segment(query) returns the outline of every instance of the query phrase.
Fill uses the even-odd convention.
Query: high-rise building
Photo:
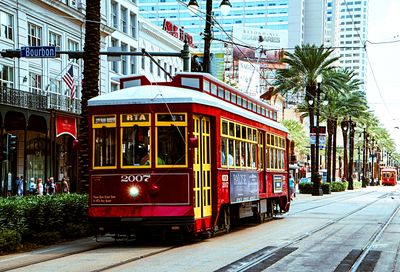
[[[220,40],[230,41],[230,36],[233,26],[241,26],[279,30],[288,30],[288,9],[290,0],[268,0],[264,1],[256,0],[231,0],[232,7],[228,15],[223,16],[220,11],[219,6],[222,1],[213,1],[213,13],[215,20],[213,24],[213,38],[212,49],[223,52],[223,44]],[[189,0],[185,1],[167,0],[141,0],[139,3],[139,9],[140,15],[148,19],[155,24],[159,26],[163,25],[164,19],[171,21],[177,25],[186,28],[184,29],[194,37],[194,44],[200,51],[203,47],[202,33],[204,33],[205,21],[205,7],[206,1],[198,1],[201,10],[195,14],[190,13],[187,7]]]
[[[340,68],[347,68],[354,70],[356,77],[364,83],[360,88],[365,91],[367,78],[367,56],[364,45],[367,39],[368,31],[368,0],[360,0],[356,1],[344,0],[328,0],[327,5],[327,26],[325,40],[327,44],[336,48],[335,53],[340,56]]]

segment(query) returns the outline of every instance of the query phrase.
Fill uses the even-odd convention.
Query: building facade
[[[79,123],[83,68],[83,60],[71,58],[68,54],[61,54],[51,58],[33,58],[19,57],[3,54],[0,58],[0,136],[1,162],[0,167],[1,179],[0,190],[3,195],[15,193],[15,180],[17,176],[23,176],[25,180],[42,178],[44,180],[52,176],[58,181],[65,177],[69,179],[71,191],[77,190],[78,172],[78,152],[74,149]],[[18,50],[24,47],[54,46],[60,51],[83,51],[85,36],[85,2],[77,1],[17,1],[5,0],[0,3],[1,30],[0,35],[0,51],[11,50]],[[159,28],[153,26],[143,19],[139,22],[138,9],[136,1],[119,1],[101,0],[101,51],[113,50],[135,52],[144,48],[149,52],[181,52],[183,43]],[[175,58],[166,58],[160,57],[156,59],[163,69],[159,72],[154,63],[141,56],[123,56],[119,59],[110,59],[105,55],[100,56],[99,94],[119,89],[119,77],[137,73],[154,74],[154,78],[164,81],[167,77],[165,71],[175,73],[182,70],[182,60]],[[10,146],[10,138],[16,141],[15,148]],[[69,74],[69,81],[63,79]]]

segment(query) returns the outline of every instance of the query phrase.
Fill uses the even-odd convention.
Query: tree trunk
[[[333,125],[333,135],[332,152],[332,180],[335,181],[336,179],[336,159],[337,141],[337,119],[333,120],[332,119]]]
[[[348,124],[347,120],[343,120],[341,123],[341,127],[343,136],[343,176],[347,181],[348,179],[348,162],[347,140]]]
[[[305,98],[308,105],[309,116],[310,128],[314,126],[314,118],[315,101],[316,86],[307,86],[306,89],[306,94]],[[311,172],[313,173],[317,172],[316,159],[315,155],[316,155],[316,147],[315,143],[314,146],[312,143],[310,150],[311,168]],[[312,101],[310,100],[314,101],[311,105],[307,101]]]
[[[88,137],[89,133],[88,128],[88,100],[98,95],[99,91],[98,81],[99,83],[100,55],[100,6],[101,0],[92,0],[90,1],[86,1],[86,30],[84,50],[84,67],[82,83],[81,115],[79,129],[79,138],[80,148],[79,157],[80,173],[79,188],[81,192],[88,192],[89,179],[88,181],[89,173],[89,154]]]
[[[347,178],[348,182],[349,180],[348,189],[352,190],[354,189],[353,182],[353,169],[354,163],[353,165],[354,158],[353,160],[354,150],[354,136],[356,124],[355,122],[351,121],[351,116],[350,119],[348,123],[349,124],[350,134],[349,153],[348,172],[348,180]]]
[[[331,182],[332,170],[332,145],[334,130],[334,125],[332,120],[330,119],[328,119],[327,124],[328,136],[327,147],[326,152],[327,150],[327,156],[326,154],[327,160],[327,167],[326,165],[327,173],[327,182]]]

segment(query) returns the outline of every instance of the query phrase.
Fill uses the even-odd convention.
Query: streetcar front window
[[[157,129],[157,165],[186,165],[186,145],[185,141],[186,129],[185,127],[180,127],[170,126],[166,127],[159,126]]]
[[[116,143],[116,128],[109,128],[103,127],[94,129],[94,167],[112,166],[116,166],[116,149],[115,151]]]
[[[133,127],[126,127],[122,128],[122,166],[150,166],[150,128],[146,126],[135,126]]]

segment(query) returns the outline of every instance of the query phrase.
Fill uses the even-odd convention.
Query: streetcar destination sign
[[[21,47],[21,57],[30,58],[45,58],[56,57],[56,47],[54,46],[32,46],[28,47]]]

